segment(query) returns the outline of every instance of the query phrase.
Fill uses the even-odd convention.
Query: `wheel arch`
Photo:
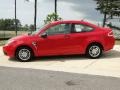
[[[91,42],[91,44],[90,42],[86,48],[85,53],[87,52],[88,48],[92,45],[97,45],[101,47],[103,51],[104,49],[103,45],[99,42]]]
[[[29,48],[32,52],[35,57],[35,52],[32,47],[31,47],[27,45],[19,45],[18,47],[17,45],[14,55],[15,55],[18,49],[22,47],[24,47]]]

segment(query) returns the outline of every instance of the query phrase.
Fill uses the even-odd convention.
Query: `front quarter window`
[[[37,31],[32,32],[31,36],[32,35],[38,34],[41,30],[47,26],[48,25],[44,25],[40,26],[40,27],[35,30]]]

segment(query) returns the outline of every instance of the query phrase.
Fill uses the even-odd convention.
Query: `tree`
[[[17,24],[17,28],[21,28],[21,24],[20,20],[16,19],[17,20],[13,19],[0,19],[0,30],[15,30],[15,24],[16,26]],[[16,21],[16,24],[15,23]]]
[[[108,25],[108,27],[111,27],[109,28],[120,30],[120,27],[119,27],[112,25],[111,21]]]
[[[25,24],[24,26],[24,30],[27,31],[29,30],[29,28],[28,24]]]
[[[34,26],[32,23],[29,27],[29,28],[32,34],[32,31],[35,31]]]
[[[115,16],[119,17],[120,15],[120,4],[119,0],[93,0],[96,1],[97,6],[96,10],[99,10],[100,12],[100,13],[104,14],[103,23],[103,27],[104,27],[107,20],[108,19],[113,19],[114,15]]]
[[[57,19],[58,20],[63,20],[61,19],[63,18],[59,17],[60,16],[55,13],[51,13],[53,14],[48,14],[46,18],[46,20],[44,20],[44,23],[47,24],[53,21],[56,21],[56,17]]]

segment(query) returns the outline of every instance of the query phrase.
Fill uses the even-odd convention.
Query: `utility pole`
[[[15,1],[15,31],[17,37],[17,24],[16,13],[16,0]]]
[[[55,14],[55,21],[57,21],[57,0],[55,0],[55,12],[54,10]]]
[[[34,9],[35,7],[34,19],[34,29],[36,30],[37,25],[36,25],[37,13],[37,0],[35,0],[35,4]]]

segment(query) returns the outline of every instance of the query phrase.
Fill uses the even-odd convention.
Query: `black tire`
[[[27,47],[20,47],[16,50],[15,57],[16,59],[22,62],[26,62],[30,61],[33,57],[34,55],[32,49],[31,49]]]
[[[88,58],[96,59],[97,58],[101,57],[102,53],[103,53],[103,51],[102,47],[98,44],[92,44],[90,45],[89,45],[86,51],[86,54]]]

